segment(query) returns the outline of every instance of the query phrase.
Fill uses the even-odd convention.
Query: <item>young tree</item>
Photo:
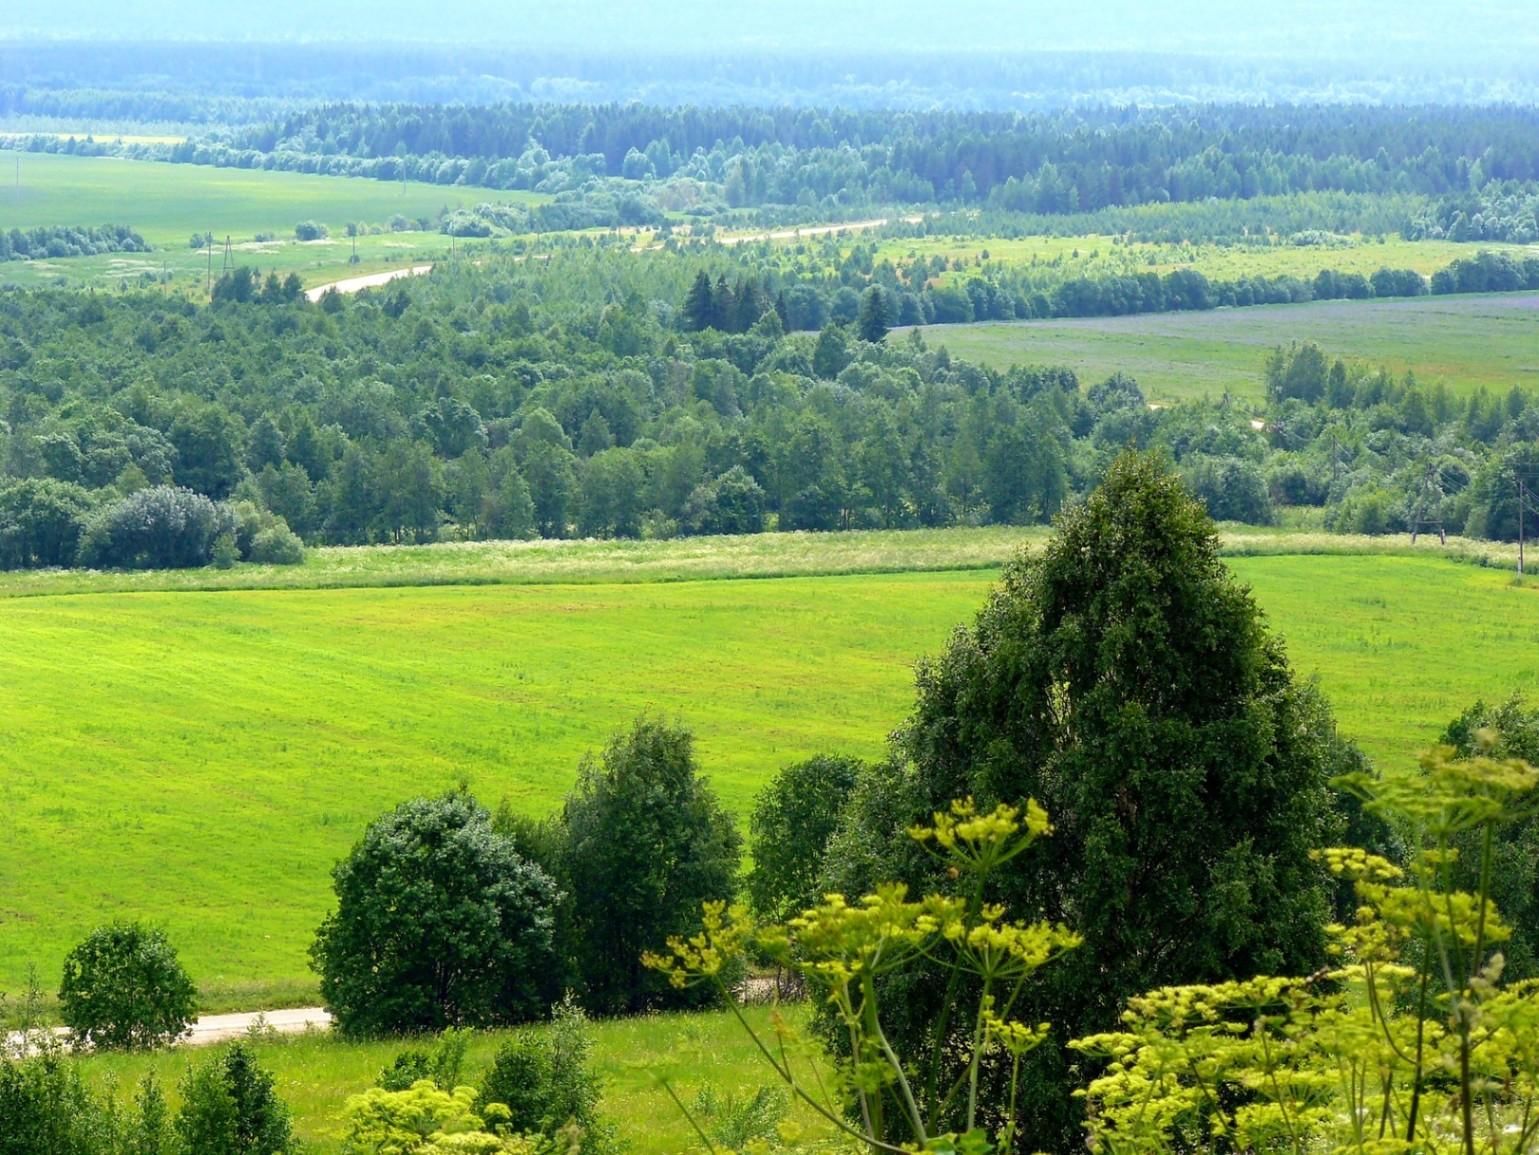
[[[861,764],[856,758],[822,755],[786,767],[758,794],[750,820],[750,849],[754,864],[745,881],[750,902],[757,917],[774,922],[784,921],[821,901],[818,878],[827,844],[837,825],[839,815],[855,785]]]
[[[1250,594],[1231,577],[1218,555],[1213,526],[1170,469],[1155,458],[1127,453],[1114,463],[1100,489],[1060,518],[1058,534],[1041,554],[1015,561],[971,630],[956,634],[943,656],[920,667],[917,709],[895,742],[898,768],[859,789],[829,852],[829,886],[847,893],[886,877],[924,885],[924,863],[902,849],[897,832],[954,797],[973,796],[983,805],[1035,797],[1052,813],[1055,835],[1003,876],[991,898],[1005,903],[1011,917],[1045,917],[1080,930],[1086,946],[1054,970],[1018,1012],[1066,1030],[1033,1056],[1020,1107],[1023,1133],[1040,1147],[1068,1149],[1078,1134],[1065,1039],[1112,1026],[1125,998],[1161,984],[1260,973],[1307,973],[1321,958],[1329,889],[1308,852],[1330,842],[1337,823],[1327,782],[1347,751],[1317,690],[1294,681],[1280,643],[1268,633]],[[912,977],[891,1032],[906,1055],[923,1039],[945,1046],[947,997],[930,979]],[[927,1090],[936,1094],[951,1078],[943,1071]]]
[[[580,769],[578,784],[565,803],[563,818],[567,833],[564,878],[571,892],[582,1001],[598,1013],[633,1012],[689,1000],[642,966],[641,953],[697,925],[701,902],[732,897],[740,853],[740,835],[697,770],[691,733],[682,727],[643,717],[627,732],[615,736],[597,759],[589,755]]]
[[[129,1049],[152,1048],[185,1035],[196,1014],[196,990],[163,931],[138,924],[118,922],[97,929],[71,951],[65,961],[59,996],[61,1017],[76,1041],[100,1049]]]
[[[553,911],[560,895],[548,875],[516,853],[511,841],[493,831],[489,814],[468,795],[458,791],[438,798],[409,800],[370,825],[363,838],[332,872],[338,905],[320,926],[310,952],[326,1002],[343,1034],[358,1035],[515,1021],[540,1013],[548,1005],[554,972]]]
[[[180,1087],[182,1102],[174,1127],[186,1152],[218,1152],[222,1155],[283,1155],[293,1149],[289,1109],[276,1094],[273,1075],[259,1065],[254,1054],[242,1043],[236,1043],[223,1053],[197,1067],[189,1069]]]

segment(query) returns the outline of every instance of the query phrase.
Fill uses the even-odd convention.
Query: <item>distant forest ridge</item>
[[[686,37],[648,50],[581,40],[575,49],[526,37],[510,48],[485,38],[474,45],[343,40],[327,42],[24,38],[0,16],[0,78],[8,89],[33,95],[68,92],[132,96],[132,102],[75,111],[85,115],[196,123],[231,123],[266,118],[275,106],[339,99],[481,104],[506,101],[723,105],[1032,111],[1095,104],[1162,106],[1194,102],[1476,103],[1539,100],[1539,80],[1530,65],[1535,42],[1515,20],[1512,39],[1488,46],[1476,59],[1457,52],[1457,39],[1434,51],[1411,44],[1387,56],[1351,50],[1345,57],[1280,41],[1247,49],[1236,43],[1226,55],[1161,48],[1157,38],[1137,47],[1047,50],[1042,45],[969,50],[927,37],[923,45],[893,51],[860,37],[835,45],[785,47],[723,39],[697,44]],[[183,31],[210,37],[207,21],[194,20]]]

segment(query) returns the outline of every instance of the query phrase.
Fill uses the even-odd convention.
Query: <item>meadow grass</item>
[[[698,1148],[698,1140],[659,1082],[664,1079],[687,1105],[707,1086],[719,1095],[745,1095],[775,1079],[735,1020],[725,1011],[649,1016],[594,1022],[593,1066],[604,1084],[600,1111],[634,1155],[669,1155]],[[349,1043],[314,1034],[251,1042],[262,1065],[274,1073],[277,1091],[292,1109],[296,1134],[315,1155],[330,1155],[341,1150],[342,1125],[339,1117],[347,1097],[366,1090],[407,1041]],[[155,1054],[86,1056],[78,1060],[88,1081],[99,1089],[111,1088],[126,1103],[145,1074],[153,1071],[174,1111],[180,1101],[177,1085],[191,1063],[208,1061],[208,1051],[163,1051]],[[477,1032],[469,1044],[461,1082],[476,1084],[509,1032]],[[797,1105],[787,1115],[815,1136],[827,1127],[809,1109]],[[769,1035],[771,1010],[752,1006],[744,1014],[757,1031]],[[808,1014],[802,1005],[782,1009],[788,1022],[802,1027]]]
[[[467,783],[483,799],[539,815],[557,807],[584,756],[643,711],[679,718],[695,730],[701,764],[730,810],[743,818],[755,792],[779,766],[822,750],[875,757],[912,702],[912,665],[979,608],[997,574],[991,569],[745,580],[562,581],[549,575],[540,584],[405,586],[409,565],[374,588],[76,593],[8,599],[0,616],[0,684],[6,687],[7,742],[0,749],[0,796],[9,824],[0,855],[0,986],[17,992],[30,962],[51,988],[65,950],[99,921],[137,915],[167,926],[213,1010],[301,1004],[315,997],[304,951],[330,900],[327,872],[372,818],[403,798]],[[1532,688],[1539,603],[1503,569],[1450,564],[1433,548],[1333,557],[1354,542],[1322,535],[1235,531],[1227,540],[1235,572],[1252,586],[1303,675],[1318,675],[1342,725],[1384,767],[1404,767],[1471,700]],[[566,545],[565,573],[598,577],[619,563],[599,546]],[[932,536],[982,563],[1014,548],[999,534]],[[692,576],[656,542],[653,576]],[[840,538],[803,543],[837,555]]]
[[[1412,269],[1427,275],[1482,250],[1532,255],[1533,247],[1495,242],[1463,243],[1441,240],[1407,240],[1397,237],[1380,238],[1355,234],[1325,245],[1297,245],[1281,240],[1271,244],[1253,244],[1125,242],[1107,235],[998,237],[994,238],[933,236],[918,238],[891,238],[879,242],[875,259],[903,263],[939,256],[955,267],[940,276],[942,281],[959,281],[992,267],[1008,268],[1034,265],[1056,270],[1066,276],[1100,277],[1193,268],[1211,279],[1230,280],[1252,276],[1293,276],[1311,281],[1323,268],[1369,276],[1381,268]]]
[[[0,572],[0,597],[199,590],[362,588],[447,585],[631,583],[996,569],[1021,550],[1038,548],[1050,537],[1047,527],[990,526],[818,533],[795,532],[699,537],[659,541],[593,539],[443,543],[401,546],[327,547],[308,550],[303,564],[292,566],[237,565],[229,569],[122,571],[41,570]],[[1282,527],[1258,527],[1232,523],[1220,527],[1220,550],[1228,555],[1291,554],[1362,554],[1445,557],[1508,568],[1516,566],[1515,545],[1453,537],[1444,544],[1425,536],[1414,545],[1404,536],[1341,535]]]
[[[1531,293],[1450,296],[1362,301],[1332,301],[1121,317],[939,326],[922,330],[927,340],[962,358],[1003,369],[1014,364],[1068,365],[1088,384],[1122,371],[1135,377],[1151,400],[1164,401],[1225,394],[1259,400],[1264,396],[1264,360],[1270,349],[1296,341],[1316,341],[1328,354],[1387,368],[1398,376],[1411,371],[1426,386],[1442,381],[1458,396],[1482,386],[1504,391],[1516,384],[1530,387],[1539,382],[1539,341],[1534,340],[1539,297]]]
[[[399,267],[448,255],[452,241],[437,232],[382,233],[357,238],[358,265],[350,264],[353,243],[343,234],[347,221],[383,226],[394,216],[436,218],[441,209],[472,206],[485,201],[536,203],[548,199],[534,194],[428,184],[54,154],[0,151],[0,229],[115,224],[133,226],[155,247],[153,253],[0,263],[0,284],[38,285],[59,282],[107,287],[168,275],[173,286],[201,285],[208,272],[207,254],[190,248],[190,234],[212,233],[217,240],[212,269],[220,275],[225,237],[230,237],[235,261],[281,273],[298,272],[308,285]],[[300,244],[293,237],[296,223],[313,219],[330,227],[330,241]],[[277,241],[257,243],[254,237],[271,233]]]

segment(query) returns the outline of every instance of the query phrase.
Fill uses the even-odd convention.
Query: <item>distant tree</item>
[[[594,1012],[611,1014],[695,1003],[704,995],[700,990],[678,992],[641,964],[641,955],[674,934],[688,933],[697,926],[702,901],[732,897],[740,853],[740,835],[698,772],[691,733],[683,727],[645,718],[611,740],[600,756],[584,759],[576,786],[566,801],[562,816],[567,835],[563,876],[572,897],[582,1000]]]
[[[701,331],[711,327],[716,314],[710,277],[704,270],[699,270],[684,303],[682,312],[686,328],[692,331]]]
[[[846,332],[842,326],[831,324],[824,327],[820,334],[813,353],[813,371],[819,378],[834,379],[848,365],[851,359]]]
[[[312,220],[305,220],[296,225],[295,230],[296,239],[302,242],[306,242],[326,239],[329,235],[329,230],[326,225]]]
[[[782,922],[821,901],[819,882],[826,847],[837,826],[840,813],[854,788],[862,765],[856,758],[822,755],[783,768],[756,798],[749,825],[752,868],[746,879],[747,894],[757,916],[771,922]]]
[[[338,908],[323,921],[311,949],[312,964],[320,975],[322,992],[342,1034],[361,1035],[515,1021],[535,1016],[548,1007],[555,964],[552,947],[553,913],[559,891],[548,875],[516,853],[511,841],[492,830],[489,814],[465,793],[450,793],[438,798],[409,800],[374,822],[333,873]]]
[[[81,537],[94,502],[90,493],[79,485],[46,478],[30,478],[0,486],[0,569],[68,566],[74,563]]]
[[[101,1049],[147,1049],[176,1040],[188,1031],[196,1013],[196,990],[163,932],[137,923],[118,922],[96,929],[66,956],[59,996],[61,1017],[78,1043]]]
[[[873,285],[863,295],[856,327],[859,338],[872,344],[884,342],[889,330],[885,295],[880,287]]]

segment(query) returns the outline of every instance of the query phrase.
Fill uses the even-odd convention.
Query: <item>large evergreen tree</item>
[[[1218,556],[1212,524],[1170,469],[1157,459],[1128,453],[1114,463],[1099,491],[1060,517],[1058,533],[1044,552],[1016,560],[971,629],[956,634],[944,655],[920,668],[917,709],[896,740],[894,765],[866,777],[829,852],[828,883],[857,894],[884,877],[932,887],[925,860],[900,836],[904,826],[968,794],[984,805],[1035,798],[1045,805],[1056,828],[991,894],[1017,917],[1059,919],[1084,935],[1084,946],[1048,969],[1023,1017],[1053,1022],[1058,1044],[1035,1052],[1021,1105],[1023,1133],[1035,1147],[1068,1149],[1078,1135],[1066,1038],[1111,1027],[1126,997],[1157,985],[1260,973],[1306,973],[1322,959],[1328,892],[1308,852],[1329,842],[1337,825],[1328,780],[1347,752],[1316,689],[1293,679],[1280,642],[1270,635],[1248,591],[1233,579]],[[901,1054],[924,1057],[928,1093],[945,1093],[945,995],[923,974],[907,976],[891,1027]]]

